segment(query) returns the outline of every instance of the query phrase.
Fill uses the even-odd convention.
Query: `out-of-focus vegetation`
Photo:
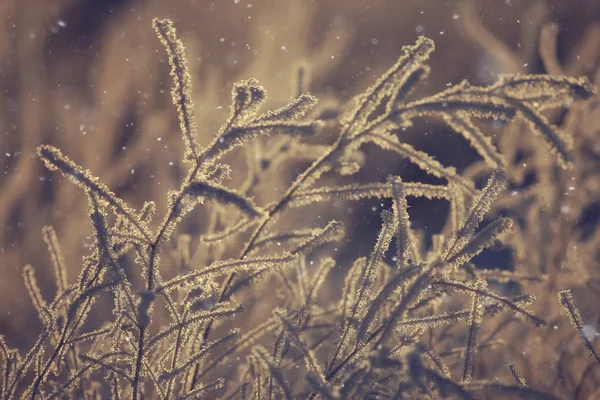
[[[106,395],[117,386],[121,396],[166,398],[171,393],[218,397],[229,394],[337,397],[446,396],[594,398],[600,379],[594,346],[600,318],[597,308],[599,285],[600,102],[595,92],[600,80],[600,6],[592,1],[541,1],[289,2],[211,1],[130,2],[6,1],[0,4],[2,31],[0,38],[0,223],[0,332],[8,346],[0,357],[7,372],[2,393]],[[180,68],[174,72],[182,87],[177,114],[169,98],[173,82],[168,53],[150,29],[153,17],[171,18],[184,45],[192,87],[189,93]],[[216,163],[230,139],[252,133],[273,134],[248,141]],[[437,48],[430,56],[429,41],[419,41],[383,80],[377,80],[420,35],[433,39]],[[68,159],[92,172],[106,187],[94,188]],[[275,266],[275,273],[264,281],[246,280]],[[195,206],[169,236],[184,205]],[[105,387],[96,387],[97,369],[110,378]],[[261,114],[291,104],[292,114]],[[180,162],[186,149],[197,155],[191,164]],[[180,123],[199,145],[181,138]],[[244,265],[234,264],[238,257],[260,258]],[[126,211],[111,203],[114,197],[128,203]],[[212,317],[236,315],[222,324]],[[192,131],[188,116],[193,114],[198,128]],[[174,43],[164,29],[166,47]],[[486,212],[482,230],[474,233]],[[177,276],[188,276],[181,288]]]

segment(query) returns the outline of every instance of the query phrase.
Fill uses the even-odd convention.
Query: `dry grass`
[[[246,20],[221,41],[230,47],[206,51],[192,34],[194,5],[186,4],[177,20],[183,35],[166,18],[153,21],[158,40],[151,41],[147,15],[170,15],[163,5],[151,2],[128,14],[122,9],[104,25],[103,53],[75,57],[60,43],[82,26],[70,26],[61,16],[86,11],[63,4],[21,10],[8,1],[3,9],[17,21],[0,49],[7,62],[2,129],[27,135],[6,135],[0,221],[4,221],[2,267],[8,272],[4,284],[16,287],[9,271],[26,262],[22,280],[41,323],[40,334],[19,341],[11,330],[32,322],[10,315],[1,322],[1,398],[134,398],[592,398],[598,394],[597,313],[599,246],[598,212],[600,136],[598,25],[588,24],[570,53],[561,49],[564,38],[551,16],[571,17],[543,2],[505,12],[523,19],[522,28],[498,37],[488,16],[479,21],[477,3],[456,2],[445,20],[433,5],[405,6],[413,37],[415,30],[455,49],[442,54],[449,62],[466,47],[460,35],[485,50],[470,83],[440,69],[433,40],[419,37],[378,77],[363,68],[351,89],[339,90],[344,76],[357,70],[351,55],[360,45],[385,47],[389,31],[375,40],[360,33],[374,22],[352,3],[343,11],[302,3],[256,6],[260,14],[242,3],[209,6],[218,28]],[[3,307],[12,314],[23,290],[6,290]],[[430,29],[434,22],[420,19],[425,12],[454,27]],[[330,24],[310,24],[317,11],[331,15]],[[65,65],[45,60],[45,53],[59,54]],[[72,85],[61,84],[68,64],[72,70]],[[91,66],[89,77],[77,70],[77,60]],[[354,35],[350,16],[362,16]],[[372,10],[381,10],[386,2],[373,2]],[[400,158],[413,166],[395,168]],[[324,38],[313,46],[309,36]],[[244,32],[254,35],[244,46]],[[593,15],[594,6],[580,11]],[[167,103],[169,87],[174,107]],[[277,19],[283,11],[291,20]],[[49,252],[30,252],[43,246]]]

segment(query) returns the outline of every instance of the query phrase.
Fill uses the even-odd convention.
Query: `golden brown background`
[[[432,74],[420,91],[431,94],[465,78],[475,83],[492,83],[499,72],[545,72],[537,50],[541,26],[552,22],[559,28],[557,46],[558,61],[571,67],[565,73],[597,77],[600,48],[600,2],[593,0],[483,0],[474,2],[429,0],[212,1],[198,0],[153,1],[106,1],[4,0],[0,4],[0,227],[0,331],[11,345],[26,345],[37,335],[38,323],[22,285],[21,272],[25,263],[34,265],[45,296],[54,295],[49,258],[40,232],[44,224],[55,226],[73,279],[84,254],[89,227],[85,198],[75,187],[46,171],[34,153],[39,143],[55,144],[79,164],[90,169],[131,205],[138,207],[150,197],[164,210],[166,189],[173,188],[182,174],[177,162],[181,150],[176,116],[169,99],[170,82],[166,57],[151,28],[153,17],[172,18],[185,45],[195,83],[194,94],[202,144],[207,142],[226,115],[232,82],[254,76],[268,89],[270,105],[281,105],[293,94],[292,76],[296,63],[304,61],[312,68],[310,91],[323,101],[337,104],[360,92],[396,60],[403,45],[413,43],[419,34],[433,38],[438,46],[431,61]],[[445,163],[464,170],[476,153],[455,136],[436,125],[421,124],[411,131],[409,140]],[[366,206],[357,208],[355,224],[369,238],[375,233],[368,221],[379,217]],[[410,213],[419,224],[436,228],[437,206],[424,210],[416,203]],[[392,159],[383,170],[365,172],[382,176],[404,169],[404,164]],[[581,222],[595,228],[600,212],[592,210]],[[402,175],[408,180],[423,179],[410,167]],[[202,230],[188,222],[187,231]]]

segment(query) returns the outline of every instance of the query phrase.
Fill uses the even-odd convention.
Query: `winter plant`
[[[107,398],[119,399],[270,398],[454,398],[495,397],[553,399],[554,395],[537,389],[523,378],[516,363],[505,365],[513,379],[498,380],[480,367],[480,355],[490,358],[504,346],[503,333],[515,316],[518,324],[546,325],[545,317],[530,310],[536,296],[527,293],[505,294],[504,285],[547,281],[545,274],[478,268],[473,258],[490,247],[511,247],[511,232],[518,223],[507,212],[481,222],[508,187],[513,164],[483,131],[481,120],[523,121],[531,133],[542,138],[554,168],[569,168],[574,161],[572,137],[550,121],[544,112],[592,97],[596,88],[585,79],[553,75],[502,75],[490,86],[476,86],[464,81],[427,98],[413,99],[412,90],[429,75],[428,58],[435,48],[432,40],[423,37],[404,49],[396,63],[365,91],[358,95],[333,118],[321,118],[316,97],[304,92],[284,107],[262,112],[267,92],[252,78],[233,86],[229,115],[210,143],[197,143],[198,130],[184,48],[170,20],[153,20],[154,28],[168,55],[173,82],[172,95],[185,147],[182,160],[188,169],[178,189],[168,192],[168,210],[160,217],[152,200],[136,211],[87,170],[51,145],[38,146],[37,153],[46,166],[78,186],[87,197],[93,237],[77,278],[68,277],[59,238],[49,225],[43,231],[56,277],[56,296],[50,302],[42,297],[32,266],[23,268],[24,283],[43,324],[38,339],[26,354],[10,348],[0,336],[1,392],[2,399]],[[378,238],[371,252],[343,266],[329,244],[345,239],[344,223],[319,219],[319,227],[299,227],[277,222],[282,215],[320,202],[355,201],[369,198],[390,199],[391,208],[382,212]],[[468,140],[485,162],[483,185],[403,141],[402,132],[417,119],[437,119]],[[406,182],[398,175],[384,181],[335,185],[336,178],[321,184],[323,176],[356,176],[367,161],[362,149],[367,144],[405,158],[444,183]],[[411,197],[443,199],[451,205],[445,229],[428,245],[413,226],[407,201]],[[314,157],[273,204],[257,204],[250,195],[252,187],[269,177],[264,171],[309,153]],[[226,186],[232,170],[225,156],[238,147],[250,154],[264,156],[264,169],[249,166],[244,184],[236,189]],[[596,362],[600,360],[569,290],[559,293],[560,301]],[[197,206],[210,208],[200,239],[177,233],[178,226]],[[98,329],[89,329],[90,312],[108,300],[113,310]],[[245,235],[245,244],[237,257],[224,256],[231,239]],[[260,138],[277,135],[285,152],[268,152]],[[334,141],[326,146],[309,141],[325,131],[334,132]],[[255,299],[275,287],[270,304]],[[165,278],[166,262],[177,274]],[[482,335],[484,325],[492,326],[492,333]],[[324,293],[324,286],[341,289]]]

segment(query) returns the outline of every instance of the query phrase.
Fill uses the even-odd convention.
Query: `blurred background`
[[[51,299],[55,291],[48,253],[40,229],[47,224],[54,226],[63,249],[71,281],[77,276],[90,232],[86,200],[80,190],[44,168],[34,153],[40,143],[54,144],[75,161],[91,171],[132,206],[140,208],[144,200],[153,199],[164,211],[167,190],[176,187],[185,171],[179,162],[182,147],[175,111],[169,95],[171,84],[166,56],[150,25],[153,17],[172,18],[185,45],[194,82],[194,96],[201,143],[208,143],[228,114],[232,83],[255,76],[268,91],[268,108],[284,105],[295,93],[294,75],[300,63],[310,67],[309,90],[333,110],[366,88],[399,57],[403,45],[412,44],[420,34],[436,40],[436,50],[430,62],[432,73],[416,95],[432,94],[464,79],[477,84],[493,83],[499,73],[549,73],[538,52],[542,28],[554,35],[556,60],[564,73],[596,79],[600,49],[600,3],[596,0],[485,0],[474,1],[408,0],[324,0],[314,1],[234,0],[220,1],[198,0],[2,0],[0,6],[0,329],[10,345],[23,346],[37,336],[39,322],[22,285],[21,272],[24,264],[34,265],[45,298]],[[465,141],[439,124],[424,122],[413,126],[403,139],[463,172],[477,155]],[[371,212],[372,204],[353,205],[350,229],[361,228],[352,251],[365,253],[379,227],[379,212]],[[379,157],[377,167],[360,172],[370,182],[400,171],[404,180],[432,181],[415,168],[396,158],[370,154],[366,147],[366,157]],[[414,226],[439,231],[448,206],[431,201],[428,205],[410,204]],[[286,169],[264,185],[283,188],[301,167]],[[262,203],[273,200],[269,191],[255,193]],[[192,233],[203,231],[192,222],[182,228]],[[233,185],[243,180],[233,162]],[[595,227],[599,215],[590,214],[589,219]],[[328,210],[333,217],[342,211]]]

